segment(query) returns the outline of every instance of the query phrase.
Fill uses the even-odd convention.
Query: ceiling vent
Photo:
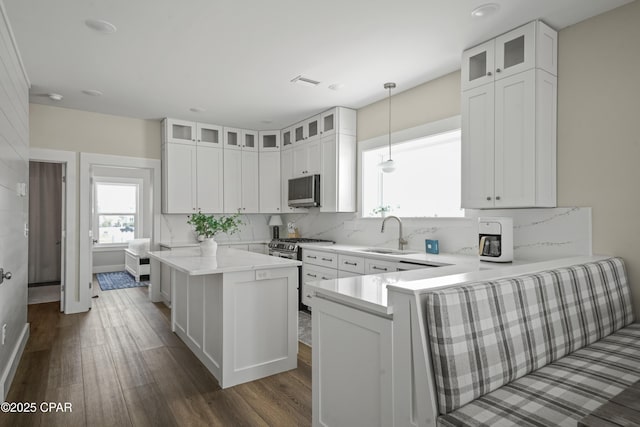
[[[301,75],[298,76],[291,80],[292,83],[295,83],[303,86],[307,86],[314,87],[320,84],[320,82],[312,79],[310,79]]]

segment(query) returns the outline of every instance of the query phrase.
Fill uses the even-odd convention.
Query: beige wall
[[[593,206],[593,253],[621,256],[626,262],[633,292],[636,315],[640,317],[640,80],[640,0],[560,31],[559,45],[558,172],[558,204],[565,206]]]
[[[432,122],[460,114],[461,87],[460,80],[460,70],[442,77],[405,91],[392,95],[392,131],[405,129]],[[360,109],[357,114],[358,125],[357,130],[358,140],[362,141],[388,133],[388,101],[386,98],[381,101],[371,104]],[[397,87],[395,91],[403,91],[403,87]],[[380,90],[385,91],[381,83]]]
[[[161,159],[161,125],[160,121],[129,118],[37,104],[30,104],[30,147],[63,150],[156,159]]]

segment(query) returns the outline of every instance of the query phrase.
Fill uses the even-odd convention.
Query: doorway
[[[61,301],[61,287],[64,269],[63,252],[64,185],[65,165],[60,163],[29,161],[29,223],[28,246],[28,304],[32,304]]]

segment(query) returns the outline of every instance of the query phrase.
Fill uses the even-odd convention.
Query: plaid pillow
[[[630,293],[623,262],[619,257],[605,260],[490,282],[483,282],[435,291],[427,296],[427,319],[440,413],[446,414],[483,395],[604,337],[633,322]]]

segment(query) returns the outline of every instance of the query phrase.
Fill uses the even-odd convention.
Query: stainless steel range
[[[330,245],[335,243],[334,241],[327,240],[304,238],[277,238],[279,239],[274,239],[268,244],[269,250],[269,255],[276,256],[284,258],[302,260],[302,249],[299,244]],[[302,303],[302,294],[301,290],[302,278],[302,271],[299,266],[299,286],[298,290],[299,298],[299,309],[309,312],[309,308]]]

